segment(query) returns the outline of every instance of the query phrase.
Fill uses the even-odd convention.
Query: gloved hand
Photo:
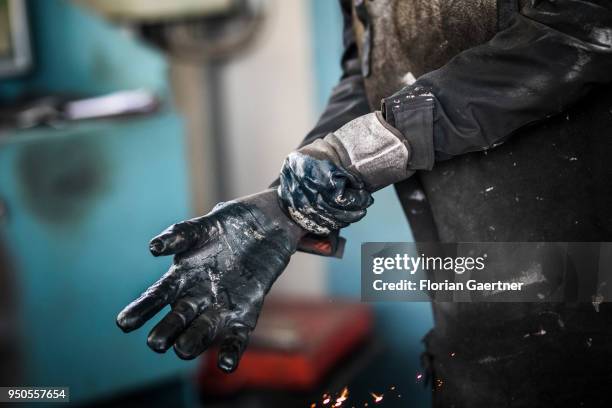
[[[366,208],[373,203],[373,198],[359,178],[337,164],[312,149],[313,145],[317,146],[324,143],[320,139],[311,145],[292,153],[287,157],[281,170],[279,193],[289,215],[304,228],[317,235],[327,235],[332,231],[337,230],[361,219],[366,215]],[[322,156],[319,160],[316,156]]]
[[[167,305],[171,305],[172,310],[153,328],[148,337],[148,345],[157,352],[164,352],[174,345],[175,352],[182,359],[192,359],[199,355],[216,339],[221,341],[218,362],[218,367],[227,372],[235,370],[248,342],[250,332],[254,329],[266,294],[276,279],[285,268],[305,231],[294,223],[281,209],[276,193],[271,189],[254,195],[218,205],[207,215],[173,225],[152,240],[149,248],[155,256],[176,254],[172,265],[165,275],[118,314],[117,324],[125,333],[137,329]]]
[[[312,234],[324,235],[357,221],[365,216],[367,207],[374,203],[370,193],[411,176],[414,172],[409,166],[411,149],[408,142],[401,133],[386,122],[380,112],[373,112],[353,120],[334,132],[290,154],[284,162],[281,172],[278,194],[286,211],[296,223]]]

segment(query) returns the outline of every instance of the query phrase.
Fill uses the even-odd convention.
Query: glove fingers
[[[155,351],[162,353],[168,350],[174,343],[177,338],[184,330],[197,316],[207,305],[210,302],[205,298],[195,298],[192,297],[179,299],[173,306],[171,310],[151,331],[148,337],[147,342],[150,348]]]
[[[346,225],[340,225],[327,217],[318,213],[309,200],[308,196],[297,182],[295,176],[286,166],[281,173],[281,185],[279,191],[281,198],[288,207],[300,212],[304,218],[308,219],[311,223],[316,224],[316,228],[320,230],[322,235],[327,231],[344,227]]]
[[[371,195],[364,190],[346,190],[342,200],[334,200],[324,194],[314,190],[314,186],[306,184],[299,184],[295,182],[295,174],[292,174],[290,169],[283,169],[283,180],[291,182],[284,185],[290,187],[291,191],[283,196],[292,207],[297,209],[306,215],[319,225],[321,225],[333,230],[346,227],[351,223],[355,222],[361,219],[365,216],[366,212],[365,208],[373,202]],[[334,206],[334,201],[337,205],[339,202],[348,204],[343,207],[339,205]],[[350,211],[351,206],[356,208]],[[341,191],[338,195],[342,195]]]
[[[316,203],[319,196],[322,196],[329,205],[333,207],[345,210],[361,210],[369,206],[373,203],[373,199],[370,193],[363,188],[363,183],[356,181],[355,177],[347,171],[338,167],[330,168],[324,179],[318,179],[301,175],[292,168],[285,166],[281,172],[281,179],[294,196],[301,192],[307,198],[310,203]]]
[[[236,324],[230,327],[221,344],[218,356],[218,367],[223,371],[227,373],[233,372],[238,366],[240,359],[246,348],[251,330],[250,328],[242,324]]]
[[[335,207],[350,211],[353,210],[359,210],[364,209],[373,204],[374,200],[371,194],[366,189],[360,189],[346,188],[346,189],[338,191],[330,197],[324,197],[329,204]]]
[[[178,338],[174,346],[175,353],[182,359],[188,360],[193,359],[203,352],[213,341],[217,334],[220,320],[219,312],[214,309],[207,309],[193,321],[193,322]]]
[[[285,176],[284,180],[290,179],[294,185],[301,187],[304,192],[309,198],[311,202],[315,202],[317,194],[324,196],[329,203],[335,206],[350,209],[357,209],[367,205],[369,194],[364,188],[363,183],[358,180],[354,175],[330,162],[322,161],[316,161],[325,168],[317,172],[308,176],[298,169],[288,167],[284,167]]]
[[[331,207],[322,208],[318,206],[319,196],[312,201],[304,194],[296,194],[294,197],[294,203],[297,204],[295,208],[296,208],[319,225],[321,225],[331,230],[336,230],[347,226],[349,224],[340,219],[335,218],[327,209]],[[300,191],[298,186],[295,191],[298,192]]]
[[[174,273],[174,268],[167,272],[162,278],[149,288],[137,299],[132,302],[119,313],[116,320],[117,325],[125,332],[129,332],[139,328],[168,304],[173,302],[179,291],[178,275]]]
[[[365,208],[373,203],[373,199],[371,195],[365,188],[364,184],[351,173],[341,167],[337,167],[334,172],[330,180],[331,188],[326,191],[321,191],[321,194],[329,204],[335,207],[350,210],[360,210]]]
[[[183,252],[189,249],[208,238],[209,232],[207,226],[206,217],[202,217],[197,219],[185,221],[172,225],[160,234],[155,237],[150,241],[149,248],[151,252],[154,256],[158,256],[176,254]]]
[[[362,209],[351,211],[335,208],[328,204],[323,197],[319,196],[317,200],[316,206],[324,213],[328,216],[332,218],[339,223],[342,223],[342,225],[347,225],[355,222],[363,218],[366,214],[366,209]]]
[[[322,191],[316,191],[314,196],[311,198],[311,202],[321,202],[321,199],[331,208],[349,211],[360,211],[370,206],[374,201],[372,196],[366,189],[358,189],[346,187],[346,179],[331,180],[335,187],[335,188]]]
[[[373,199],[370,193],[364,189],[358,189],[347,187],[346,179],[330,180],[330,185],[333,186],[326,189],[312,191],[313,187],[307,182],[301,185],[301,187],[308,187],[304,190],[310,191],[309,197],[312,202],[316,201],[316,196],[321,196],[330,206],[341,209],[350,211],[355,210],[361,210],[368,207],[373,203]]]
[[[335,164],[332,164],[332,171],[331,175],[332,183],[339,179],[344,180],[345,185],[348,180],[348,187],[356,189],[364,189],[365,187],[364,183],[358,178],[353,174],[344,168],[340,166],[336,166]]]
[[[285,168],[291,168],[293,172],[297,175],[299,180],[310,180],[315,183],[319,184],[321,188],[326,188],[330,179],[339,178],[347,179],[351,187],[359,189],[364,188],[363,182],[357,177],[345,169],[341,165],[330,160],[320,159],[298,152],[293,152],[287,158],[283,166]]]

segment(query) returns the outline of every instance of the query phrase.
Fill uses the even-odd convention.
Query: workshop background
[[[124,334],[114,325],[115,315],[166,270],[171,259],[151,257],[147,247],[149,239],[172,223],[209,211],[216,202],[260,191],[275,178],[285,155],[295,148],[314,123],[340,73],[342,19],[336,0],[179,0],[156,2],[136,0],[0,0],[0,386],[70,386],[71,401],[86,406],[256,407],[330,405],[340,401],[349,406],[429,406],[430,397],[420,366],[421,340],[433,322],[428,303],[360,304],[360,243],[367,241],[412,241],[412,236],[392,187],[378,192],[366,219],[342,231],[348,243],[342,260],[297,254],[272,291],[251,346],[236,374],[222,375],[205,356],[189,363],[170,353],[159,355],[146,348],[146,335],[156,320],[134,333]]]

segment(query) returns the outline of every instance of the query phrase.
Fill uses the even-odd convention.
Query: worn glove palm
[[[150,248],[154,256],[175,254],[174,261],[168,272],[137,299],[118,314],[117,323],[124,332],[136,330],[168,304],[173,308],[151,331],[148,338],[148,345],[157,352],[164,352],[174,345],[175,353],[182,359],[194,359],[216,340],[221,340],[218,362],[218,367],[227,372],[235,370],[247,344],[250,332],[254,329],[266,294],[277,277],[282,273],[304,232],[281,211],[275,191],[268,190],[258,194],[218,205],[207,215],[173,225],[151,241]]]

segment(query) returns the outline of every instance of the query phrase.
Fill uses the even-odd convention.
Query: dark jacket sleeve
[[[303,146],[336,130],[349,121],[370,112],[370,108],[366,97],[363,76],[362,78],[359,56],[352,24],[351,5],[351,0],[340,0],[343,18],[343,43],[344,49],[342,59],[342,76],[339,83],[334,88],[326,106],[316,125],[307,135],[299,146]]]
[[[342,75],[338,84],[334,87],[324,110],[315,126],[305,137],[299,145],[301,147],[311,143],[315,140],[324,137],[350,121],[371,111],[366,95],[364,81],[361,72],[361,65],[352,24],[352,9],[350,0],[339,0],[343,18],[343,52],[341,61]],[[275,179],[271,186],[279,185],[279,179]]]
[[[579,100],[593,87],[612,82],[612,0],[530,0],[528,5],[512,16],[509,26],[487,43],[462,52],[443,67],[422,76],[414,84],[383,100],[383,110],[388,121],[404,134],[414,151],[410,165],[415,169],[431,169],[435,160],[441,160],[472,151],[488,149],[502,143],[514,132],[520,128],[560,113]]]

